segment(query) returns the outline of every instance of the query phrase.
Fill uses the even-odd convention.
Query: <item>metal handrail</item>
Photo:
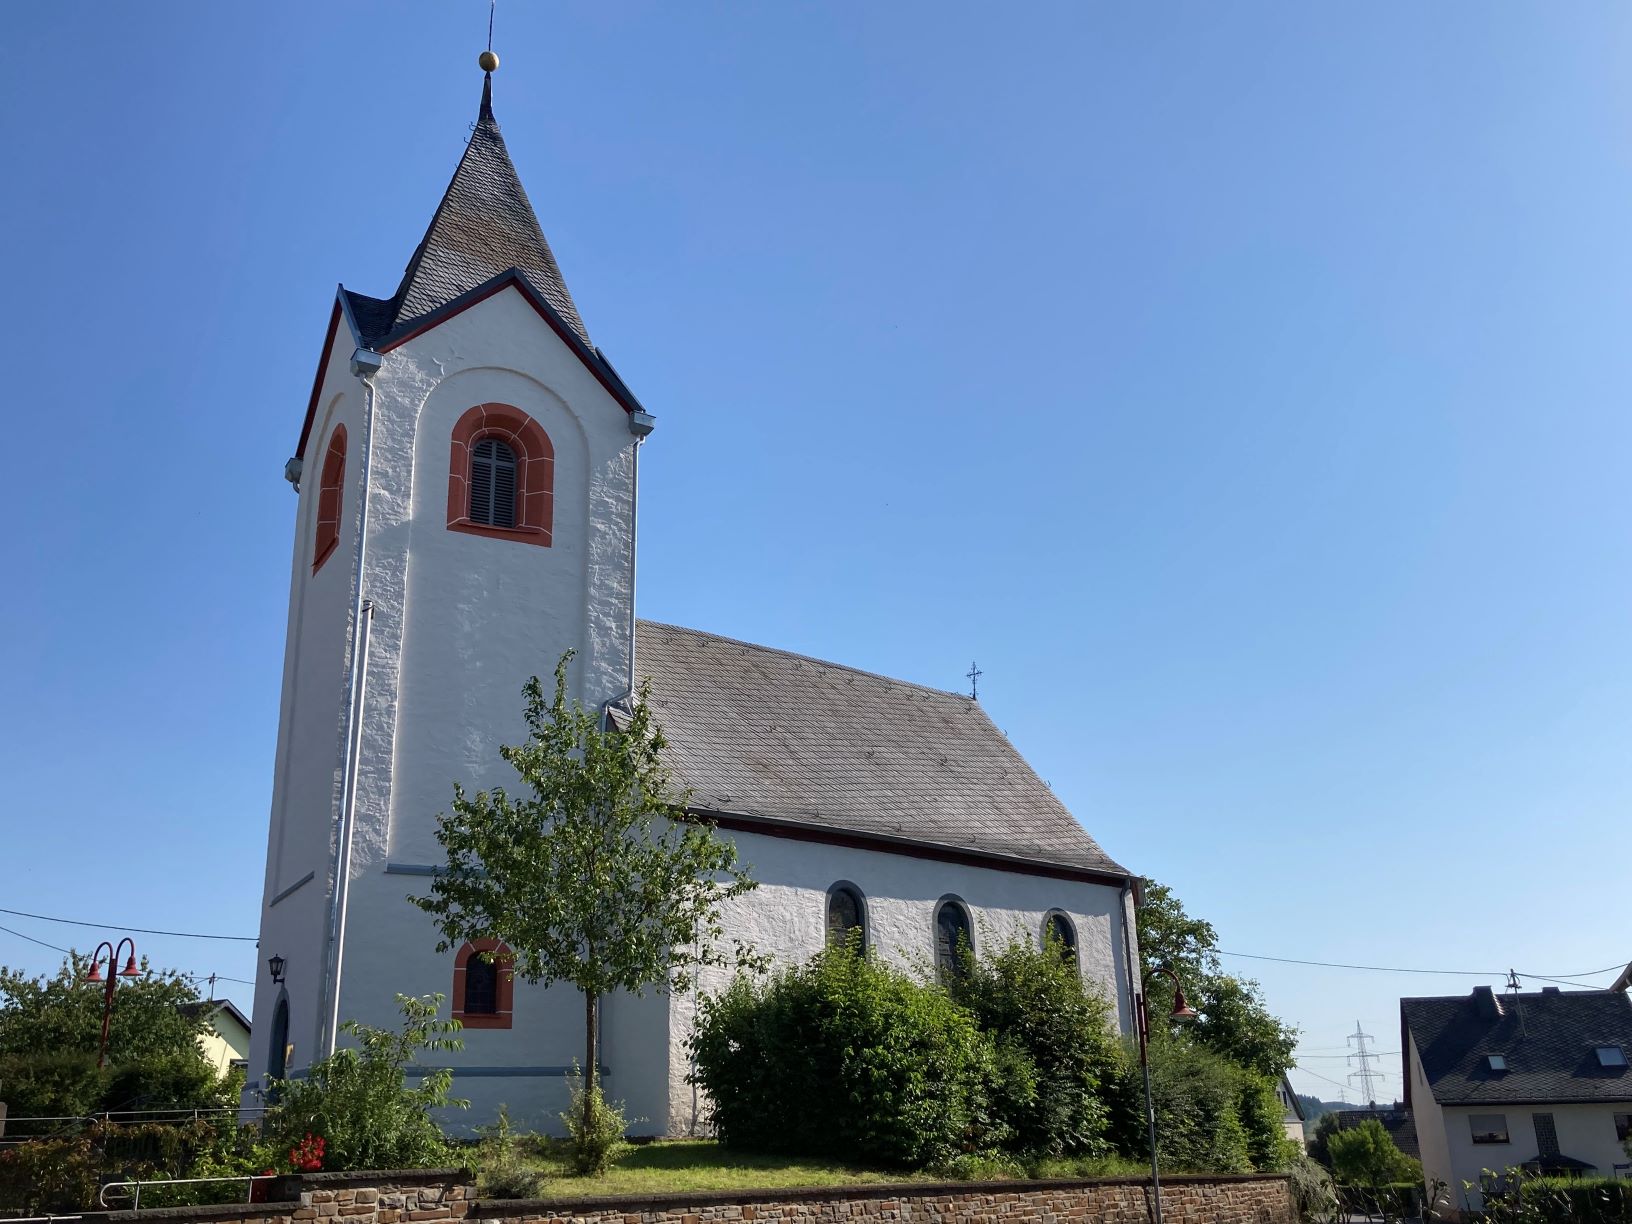
[[[261,1174],[263,1175],[236,1176],[118,1181],[104,1184],[99,1193],[98,1202],[101,1207],[107,1208],[111,1206],[106,1200],[106,1194],[111,1189],[119,1187],[134,1187],[131,1210],[139,1210],[142,1186],[151,1186],[206,1183],[248,1182],[246,1202],[253,1202],[254,1182],[274,1180],[279,1174]]]

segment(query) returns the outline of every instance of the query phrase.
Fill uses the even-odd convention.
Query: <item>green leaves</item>
[[[443,951],[471,938],[500,938],[515,952],[514,973],[532,983],[568,982],[592,997],[618,990],[684,989],[699,966],[734,963],[718,946],[723,936],[719,905],[754,886],[737,865],[735,847],[684,814],[684,796],[674,796],[661,757],[664,740],[653,724],[643,689],[623,729],[602,728],[601,717],[566,699],[569,651],[556,667],[554,695],[547,703],[536,676],[523,687],[528,740],[499,750],[516,772],[524,793],[514,796],[501,787],[471,795],[456,784],[452,812],[439,817],[437,836],[447,855],[447,872],[434,880],[431,895],[411,900],[437,920]]]

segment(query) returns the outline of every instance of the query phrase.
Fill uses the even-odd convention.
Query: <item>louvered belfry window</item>
[[[490,437],[479,441],[472,450],[469,516],[474,523],[503,528],[515,528],[517,465],[515,452],[502,440]]]

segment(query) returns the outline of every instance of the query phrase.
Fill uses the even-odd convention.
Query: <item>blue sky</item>
[[[1632,539],[1627,512],[1632,295],[1632,12],[1610,5],[1128,5],[505,3],[498,12],[496,110],[587,325],[661,422],[643,465],[641,613],[953,689],[977,658],[986,708],[1115,858],[1173,885],[1234,952],[1397,966],[1571,974],[1625,960]],[[335,282],[388,294],[428,219],[476,112],[485,4],[10,5],[0,44],[0,231],[9,236],[0,323],[9,439],[0,607],[1,906],[166,929],[253,935],[262,872],[295,502],[279,474],[296,438]],[[1335,1097],[1355,1020],[1395,1051],[1400,994],[1463,992],[1480,978],[1363,973],[1235,960],[1306,1033],[1299,1088]],[[252,945],[138,936],[155,961],[249,980]],[[95,939],[91,932],[0,914],[0,924],[56,945]],[[0,961],[41,971],[57,954],[0,931]]]

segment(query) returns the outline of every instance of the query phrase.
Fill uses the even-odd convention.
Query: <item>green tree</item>
[[[86,982],[90,960],[72,952],[53,975],[37,977],[0,967],[0,1077],[12,1116],[80,1115],[113,1109],[148,1108],[199,1108],[225,1103],[227,1084],[204,1055],[198,1041],[209,1025],[204,1010],[185,1006],[201,1001],[197,990],[177,971],[152,969],[144,959],[139,977],[119,980],[114,994],[105,1067],[97,1068],[105,995],[103,984]]]
[[[554,700],[546,702],[537,676],[524,686],[527,740],[499,750],[530,794],[511,796],[503,787],[469,796],[456,782],[452,812],[438,817],[437,836],[446,853],[446,871],[434,878],[430,895],[410,899],[437,921],[442,952],[468,939],[501,938],[514,953],[513,972],[530,983],[568,982],[583,995],[585,1008],[584,1126],[591,1130],[598,1085],[599,999],[614,991],[685,989],[700,966],[754,963],[740,945],[732,956],[722,950],[721,903],[755,887],[738,864],[734,845],[685,812],[685,796],[674,794],[661,758],[665,743],[640,690],[625,728],[603,728],[601,716],[566,698],[570,651],[556,664]]]
[[[1145,879],[1143,904],[1137,918],[1142,972],[1152,999],[1151,1016],[1165,1015],[1171,1008],[1170,983],[1154,971],[1164,963],[1174,969],[1185,985],[1187,997],[1201,1015],[1185,1025],[1194,1039],[1233,1061],[1264,1076],[1277,1077],[1291,1068],[1299,1030],[1270,1014],[1256,982],[1224,973],[1219,961],[1216,932],[1210,923],[1189,916],[1170,887]],[[1158,998],[1168,1005],[1158,1007]]]
[[[1358,1126],[1331,1134],[1327,1141],[1327,1151],[1335,1177],[1343,1184],[1377,1190],[1395,1183],[1420,1181],[1422,1176],[1420,1164],[1399,1150],[1382,1124],[1375,1119],[1367,1119]]]

